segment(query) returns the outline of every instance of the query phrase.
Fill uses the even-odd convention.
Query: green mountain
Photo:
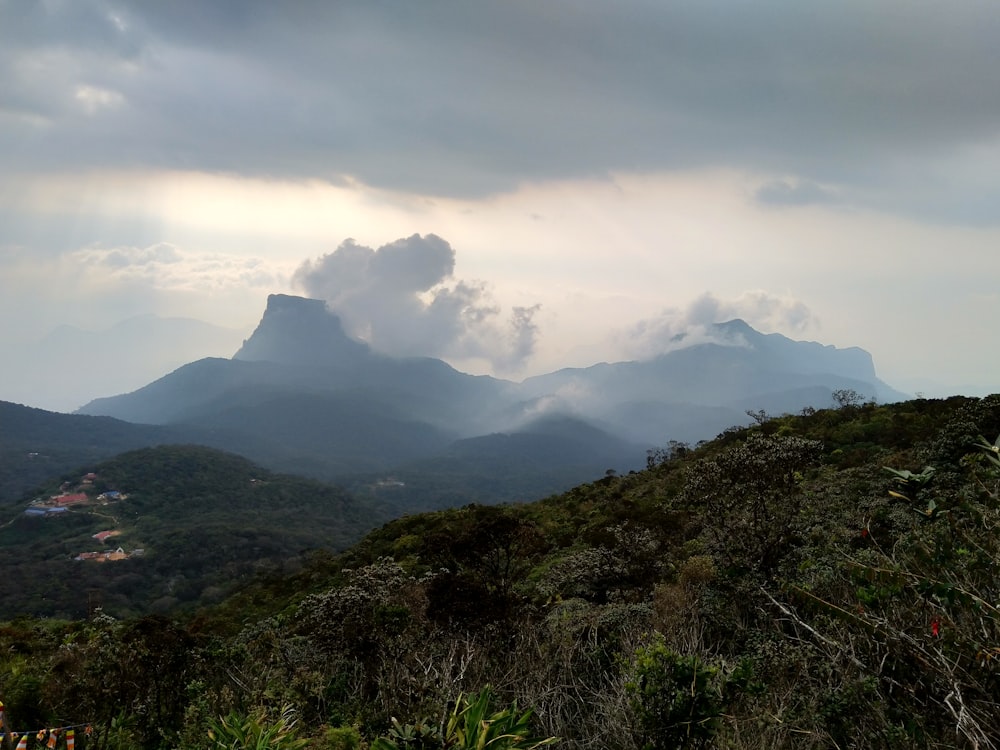
[[[360,503],[341,490],[312,480],[272,473],[238,456],[198,446],[164,446],[131,451],[67,475],[36,493],[30,504],[4,508],[0,539],[0,562],[6,574],[0,579],[0,608],[9,616],[23,614],[83,617],[96,606],[115,616],[188,610],[222,599],[261,571],[294,564],[307,549],[341,550],[390,516],[387,509]]]

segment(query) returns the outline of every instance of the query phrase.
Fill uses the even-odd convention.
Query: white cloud
[[[515,306],[506,320],[485,283],[458,279],[454,276],[455,252],[448,242],[433,234],[399,239],[376,250],[346,239],[336,250],[313,261],[305,261],[294,274],[294,283],[310,296],[326,299],[331,309],[340,315],[349,331],[381,351],[400,356],[433,356],[453,360],[485,360],[499,372],[517,372],[533,354],[539,330],[533,319],[539,306]]]

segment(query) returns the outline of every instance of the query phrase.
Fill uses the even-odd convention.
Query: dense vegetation
[[[101,614],[79,622],[20,619],[0,628],[0,693],[12,726],[36,727],[93,723],[92,747],[465,748],[469,739],[508,725],[519,727],[494,747],[526,747],[553,736],[566,748],[830,748],[995,747],[1000,733],[1000,535],[1000,395],[982,399],[918,400],[883,406],[846,401],[841,408],[767,419],[694,448],[676,443],[650,454],[648,470],[606,478],[544,501],[518,506],[477,506],[404,517],[379,528],[342,555],[316,554],[291,576],[269,576],[219,605],[178,621],[158,616],[124,621]]]
[[[177,431],[167,427],[130,424],[106,417],[57,414],[0,400],[0,505],[20,500],[23,494],[58,475],[88,463],[95,463],[125,451],[143,446],[177,441]]]
[[[57,516],[26,517],[23,504],[3,509],[3,523],[0,527],[0,562],[6,574],[0,578],[0,610],[10,616],[26,614],[83,618],[96,607],[115,617],[188,610],[220,601],[265,569],[293,570],[302,552],[318,549],[342,550],[387,518],[386,512],[371,504],[362,505],[337,488],[311,480],[271,473],[238,456],[197,446],[164,446],[136,450],[88,467],[97,475],[90,483],[80,486],[81,470],[65,474],[35,494],[44,499],[65,489],[88,495],[90,500]],[[142,553],[111,562],[73,559],[80,553],[110,548]],[[101,504],[95,499],[106,491],[124,492],[126,499]],[[92,537],[103,530],[116,534],[102,541]]]
[[[541,498],[600,476],[609,468],[625,470],[641,465],[642,449],[575,419],[541,418],[515,432],[452,441],[442,430],[400,416],[390,406],[373,403],[370,396],[354,393],[333,397],[279,395],[245,388],[230,394],[217,413],[189,422],[160,425],[133,424],[108,417],[59,414],[0,401],[0,506],[22,503],[28,493],[57,475],[106,460],[125,451],[152,446],[197,444],[239,454],[273,471],[304,476],[344,487],[363,502],[392,507],[399,513],[454,507],[474,502],[489,504]]]

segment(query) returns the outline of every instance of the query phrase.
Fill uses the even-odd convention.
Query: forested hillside
[[[36,493],[33,502],[4,508],[0,521],[0,562],[6,575],[0,578],[0,610],[11,616],[24,614],[83,618],[96,607],[115,617],[177,612],[220,601],[261,571],[298,565],[299,556],[310,549],[342,550],[389,517],[387,511],[372,503],[359,503],[341,489],[312,480],[272,473],[238,456],[198,446],[165,446],[132,451],[62,476]]]
[[[497,727],[510,725],[528,707],[535,712],[524,720],[536,738],[560,737],[558,748],[886,748],[995,747],[1000,733],[1000,537],[1000,395],[982,399],[918,400],[884,406],[846,402],[843,408],[757,421],[697,447],[674,443],[650,453],[647,470],[601,480],[529,505],[468,507],[400,518],[378,529],[342,555],[315,554],[293,575],[262,578],[232,598],[182,620],[93,618],[78,623],[20,620],[0,629],[0,693],[13,727],[92,723],[95,747],[165,747],[466,748],[467,731],[489,702]],[[224,744],[241,733],[271,732],[265,744]],[[493,747],[533,747],[509,738]]]

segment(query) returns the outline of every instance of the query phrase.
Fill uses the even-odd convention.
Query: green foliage
[[[893,474],[893,481],[899,487],[900,491],[889,490],[890,496],[911,503],[917,499],[918,493],[929,485],[935,474],[936,468],[927,465],[920,473],[915,473],[908,470],[898,470],[891,467],[885,466],[885,470]],[[928,498],[925,509],[913,508],[919,513],[928,518],[933,518],[939,510],[937,503],[934,498]]]
[[[975,446],[986,452],[986,459],[996,468],[1000,468],[1000,435],[992,444],[980,435]]]
[[[242,516],[202,537],[187,529],[198,544],[213,541],[204,557],[242,591],[211,609],[199,608],[199,568],[174,570],[149,584],[196,610],[189,620],[97,616],[85,622],[22,618],[0,625],[0,696],[17,726],[94,723],[94,747],[202,750],[213,716],[218,739],[241,730],[247,743],[266,735],[280,720],[260,706],[293,706],[297,723],[287,738],[334,750],[438,748],[560,737],[560,746],[580,750],[641,747],[826,748],[990,747],[1000,735],[1000,568],[1000,453],[980,435],[1000,433],[1000,397],[830,408],[734,430],[637,473],[608,477],[536,503],[501,507],[475,506],[396,518],[341,554],[318,550],[250,583],[225,555],[265,548]],[[227,496],[227,482],[244,481],[240,461],[174,449],[148,455],[154,481],[135,495],[151,530],[159,513],[181,519],[225,497],[263,518],[301,500],[291,480],[267,474],[251,495]],[[120,568],[99,594],[143,601],[143,570]],[[15,523],[0,532],[0,548],[20,537],[41,548],[61,521],[40,521],[37,528]],[[77,568],[76,577],[52,576],[37,603],[90,583]],[[503,700],[467,692],[491,684]],[[120,477],[142,477],[141,466],[124,464]],[[517,704],[537,708],[525,728]],[[426,721],[389,722],[391,717],[434,717]],[[162,509],[159,497],[173,497],[174,507]]]
[[[224,717],[211,721],[207,736],[212,743],[209,747],[219,750],[301,750],[309,745],[309,740],[296,738],[296,720],[292,706],[285,706],[278,717],[273,719],[269,718],[266,711],[260,710],[250,715],[244,715],[234,711]]]
[[[310,548],[343,549],[384,517],[382,510],[366,509],[338,488],[302,478],[273,474],[238,456],[196,446],[163,446],[133,451],[87,468],[99,475],[91,493],[119,489],[129,498],[112,504],[79,506],[57,518],[25,518],[22,505],[13,510],[10,524],[0,525],[0,563],[8,574],[0,578],[0,609],[12,617],[22,613],[50,616],[85,617],[97,606],[118,617],[176,613],[218,603],[254,575],[283,567]],[[144,555],[110,563],[73,560],[81,552],[96,551],[119,544],[127,552],[141,547]],[[92,538],[95,532],[112,529],[120,534],[103,543]],[[39,495],[57,493],[58,481]],[[79,483],[81,472],[74,472],[69,478]]]
[[[323,737],[323,750],[359,750],[361,747],[362,739],[360,734],[356,728],[352,727],[332,727],[325,730]]]
[[[805,472],[818,462],[821,447],[818,442],[790,436],[769,436],[753,432],[745,441],[735,444],[717,456],[694,464],[688,474],[684,498],[689,507],[703,510],[706,520],[706,530],[714,555],[731,566],[768,572],[772,571],[794,540],[804,497],[802,486]]]
[[[632,704],[644,741],[644,750],[675,750],[688,747],[707,747],[719,728],[722,709],[722,700],[718,670],[707,664],[697,655],[683,656],[669,649],[661,638],[636,650],[633,666],[633,679],[628,684]]]
[[[401,750],[405,748],[424,750],[448,749],[459,750],[531,750],[556,743],[559,739],[555,737],[540,738],[533,736],[531,730],[532,710],[519,711],[516,701],[504,708],[495,711],[493,690],[487,685],[478,694],[461,695],[454,701],[452,709],[439,726],[424,722],[413,724],[402,724],[394,720],[389,736],[379,738],[372,743],[371,750]]]

